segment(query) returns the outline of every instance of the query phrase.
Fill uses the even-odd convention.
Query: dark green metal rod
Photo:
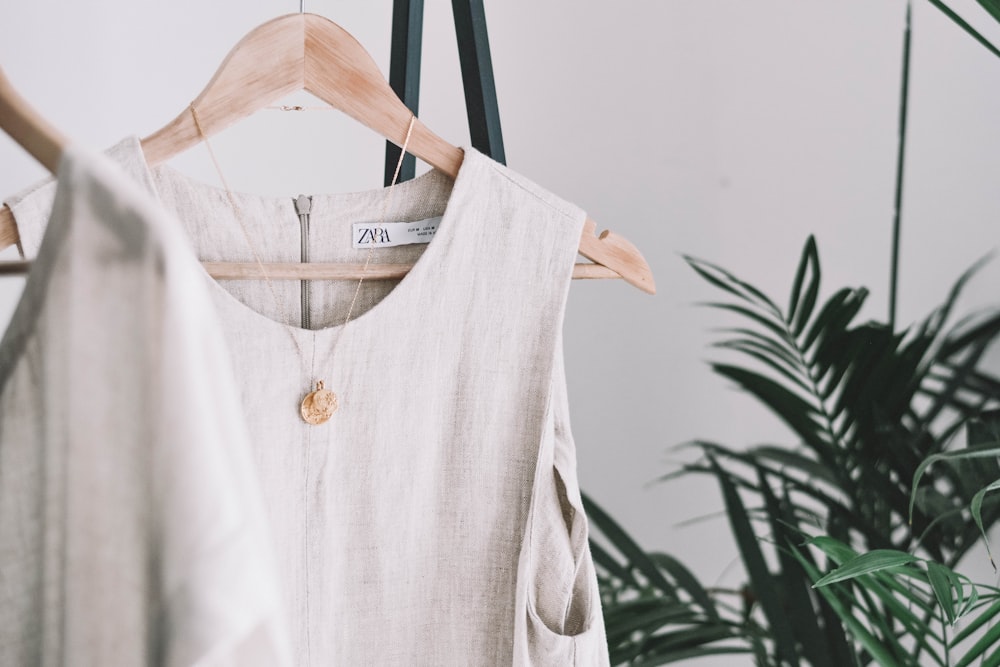
[[[389,76],[390,85],[403,102],[414,114],[418,114],[424,6],[424,0],[394,0],[393,7],[391,48]],[[386,141],[384,180],[385,187],[391,184],[401,149],[390,141]],[[404,157],[397,182],[402,182],[413,178],[415,174],[415,158],[411,153]]]
[[[889,306],[889,325],[891,330],[895,331],[897,308],[900,239],[901,233],[901,217],[905,156],[911,48],[912,22],[912,0],[908,0],[907,6],[904,39],[902,77],[900,101],[899,130],[893,223],[891,259]]]

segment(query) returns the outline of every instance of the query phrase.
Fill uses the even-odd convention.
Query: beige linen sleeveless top
[[[271,198],[235,193],[235,209],[223,190],[192,181],[169,167],[148,168],[137,140],[130,137],[109,153],[182,223],[200,260],[254,261],[253,243],[264,261],[299,262],[363,262],[368,251],[352,247],[353,223],[418,221],[441,216],[430,242],[378,249],[375,262],[416,262],[401,281],[365,281],[348,324],[343,324],[357,281],[206,281],[224,331],[250,437],[250,445],[274,546],[295,665],[606,665],[608,658],[601,608],[578,485],[562,363],[561,326],[585,214],[522,177],[469,148],[455,182],[434,171],[384,191],[312,196],[307,217],[292,197]],[[42,187],[10,201],[21,235],[23,253],[30,258],[37,248],[51,193]],[[323,425],[308,425],[299,414],[300,401],[319,379],[339,396],[340,409]]]

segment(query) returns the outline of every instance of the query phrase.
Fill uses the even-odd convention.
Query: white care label
[[[429,243],[436,231],[441,220],[440,216],[413,222],[353,223],[353,247],[357,249],[366,248],[373,246],[377,248],[410,244]]]

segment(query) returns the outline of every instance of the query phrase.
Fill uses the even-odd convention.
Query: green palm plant
[[[712,363],[713,370],[756,398],[787,424],[802,442],[799,449],[764,447],[741,453],[706,441],[697,445],[713,458],[739,461],[778,477],[788,488],[801,490],[822,508],[835,538],[849,538],[851,533],[872,548],[903,548],[910,543],[909,519],[910,483],[924,458],[939,453],[972,418],[977,418],[1000,397],[1000,382],[976,369],[983,355],[1000,330],[1000,314],[964,319],[953,327],[946,327],[958,296],[975,269],[960,277],[945,303],[915,327],[896,333],[886,324],[873,321],[854,324],[868,292],[863,288],[841,288],[819,308],[820,266],[815,240],[810,236],[803,251],[787,309],[783,310],[757,289],[715,265],[692,258],[686,260],[705,279],[735,299],[710,305],[738,315],[744,324],[727,329],[716,347],[740,352],[760,368],[730,363]],[[951,510],[967,505],[980,488],[1000,475],[994,463],[965,475],[950,469],[941,469],[920,484],[912,520],[916,532],[926,532],[921,545],[932,557],[949,564],[957,562],[974,542],[979,530]],[[809,486],[796,486],[790,472],[807,477]],[[687,469],[716,473],[710,465]],[[1000,516],[992,509],[990,519]]]
[[[916,664],[921,655],[942,655],[941,645],[930,648],[930,640],[910,645],[897,637],[907,632],[903,614],[888,614],[867,632],[881,647],[876,654],[858,642],[844,614],[853,613],[859,603],[844,592],[813,589],[822,567],[812,551],[798,547],[814,532],[848,550],[916,552],[949,571],[976,542],[980,529],[962,511],[976,501],[984,528],[1000,519],[1000,502],[976,496],[981,488],[1000,477],[996,458],[929,467],[921,465],[928,456],[942,455],[969,424],[977,424],[1000,399],[1000,381],[978,369],[983,354],[1000,333],[1000,313],[990,312],[951,323],[956,300],[975,269],[960,277],[943,305],[909,329],[894,333],[885,323],[856,321],[868,292],[863,288],[844,288],[820,302],[821,270],[817,245],[812,237],[806,241],[785,309],[753,285],[706,261],[686,258],[695,271],[729,298],[709,305],[737,318],[737,325],[724,329],[715,347],[734,352],[747,363],[714,363],[711,368],[756,398],[787,424],[798,440],[794,446],[765,445],[744,450],[704,441],[687,444],[702,455],[667,477],[703,473],[717,480],[749,580],[741,609],[726,605],[705,589],[672,557],[643,551],[597,504],[587,498],[587,511],[600,538],[591,541],[602,589],[608,635],[615,664],[661,664],[698,655],[739,652],[754,655],[759,665],[853,665],[888,655],[899,665]],[[924,596],[927,624],[937,619],[928,606],[935,599]]]
[[[754,594],[773,639],[770,661],[776,664],[846,665],[866,663],[871,654],[855,651],[835,607],[811,587],[818,567],[809,551],[794,549],[807,535],[818,531],[858,550],[915,551],[951,569],[977,541],[980,529],[962,514],[981,488],[1000,476],[995,459],[984,459],[976,466],[941,466],[925,469],[916,487],[910,519],[911,484],[925,458],[943,453],[966,427],[1000,400],[1000,381],[979,370],[981,357],[1000,332],[1000,313],[988,313],[951,323],[955,302],[975,269],[960,277],[944,304],[918,324],[898,333],[880,321],[855,322],[868,292],[863,288],[843,288],[820,304],[820,261],[815,241],[810,236],[803,251],[787,306],[783,309],[751,284],[708,262],[687,257],[692,269],[730,298],[709,305],[737,316],[738,325],[725,329],[716,347],[737,352],[747,363],[712,363],[712,369],[760,401],[789,427],[798,440],[794,447],[762,446],[744,450],[704,441],[691,443],[703,456],[664,479],[691,473],[708,474],[717,480]],[[986,527],[1000,518],[1000,506],[993,499],[982,503],[981,520]],[[881,641],[889,644],[902,628],[888,615]],[[758,536],[761,526],[774,545],[768,558]],[[909,650],[894,656],[898,664],[912,664]]]
[[[987,653],[1000,639],[996,631],[986,632],[959,657],[953,655],[957,646],[994,621],[1000,610],[1000,598],[995,587],[976,585],[968,578],[932,560],[920,558],[910,553],[891,550],[879,550],[858,554],[847,545],[827,537],[816,537],[807,542],[838,567],[823,577],[806,559],[800,559],[803,566],[816,580],[814,586],[834,610],[855,641],[874,662],[887,667],[924,664],[964,667],[979,659],[990,665],[1000,664],[997,651]],[[975,620],[950,637],[949,633],[958,621],[968,615]]]
[[[604,618],[612,664],[659,665],[712,655],[755,654],[764,655],[767,629],[759,624],[743,609],[726,604],[712,591],[706,590],[682,563],[665,553],[644,551],[594,500],[584,494],[583,500],[592,528],[591,550],[598,573]]]
[[[749,581],[743,590],[743,609],[726,606],[665,555],[645,552],[611,519],[587,499],[598,537],[592,541],[614,664],[664,664],[696,655],[735,652],[753,654],[758,665],[918,665],[924,659],[949,666],[953,646],[1000,615],[996,590],[973,586],[952,569],[1000,514],[1000,503],[980,490],[1000,488],[998,459],[973,450],[963,459],[959,440],[963,431],[997,434],[1000,418],[982,419],[1000,398],[1000,381],[979,369],[983,354],[1000,333],[1000,314],[992,313],[951,323],[955,302],[975,269],[960,277],[943,305],[924,320],[901,332],[896,325],[896,297],[909,81],[911,1],[907,3],[887,322],[856,322],[869,291],[863,288],[841,288],[820,305],[820,262],[815,240],[810,237],[803,251],[786,309],[782,308],[756,288],[714,264],[688,257],[691,267],[730,298],[713,305],[741,319],[716,346],[739,353],[750,364],[713,363],[713,370],[748,392],[787,424],[796,437],[794,446],[768,445],[743,450],[705,441],[690,443],[702,456],[673,475],[705,473],[717,481]],[[1000,631],[994,625],[961,659],[962,666],[978,656],[1000,667]],[[996,56],[1000,50],[942,0],[928,1]],[[950,625],[963,613],[976,618],[957,638],[947,636]],[[927,471],[924,461],[937,461],[949,447],[960,449],[952,462]],[[987,15],[1000,22],[1000,0],[976,0]],[[818,558],[839,567],[825,581]],[[872,557],[883,565],[870,569]],[[968,506],[975,521],[965,519]]]
[[[920,558],[909,552],[882,549],[858,554],[850,546],[828,537],[816,537],[806,543],[821,551],[836,568],[824,576],[802,557],[802,549],[789,546],[814,581],[814,586],[833,609],[855,642],[882,666],[915,665],[922,654],[936,665],[965,667],[980,659],[980,665],[996,667],[1000,664],[1000,590],[994,586],[973,583],[969,578],[934,560]],[[933,465],[949,464],[968,473],[970,464],[990,463],[991,470],[1000,456],[1000,410],[986,413],[985,418],[970,423],[968,449],[936,455],[924,459],[913,479],[913,490],[918,488],[927,469]],[[988,541],[981,509],[988,493],[1000,489],[1000,479],[996,479],[973,495],[968,511],[984,540]],[[887,609],[899,620],[903,633],[895,633],[887,620]],[[971,620],[961,628],[955,627],[965,616]],[[916,495],[912,495],[911,505],[915,504]]]

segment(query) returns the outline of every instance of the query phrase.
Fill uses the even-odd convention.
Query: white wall
[[[844,284],[870,287],[869,317],[885,317],[904,4],[902,0],[822,2],[791,0],[647,0],[564,2],[488,0],[486,4],[509,165],[585,209],[601,224],[626,235],[644,251],[656,274],[660,295],[649,297],[618,282],[574,283],[566,328],[567,362],[582,484],[649,547],[670,550],[706,580],[736,584],[741,574],[727,568],[736,557],[724,519],[678,528],[678,522],[717,511],[721,504],[709,479],[650,484],[674,468],[672,446],[696,437],[734,444],[791,441],[784,428],[708,371],[710,328],[723,320],[694,305],[716,295],[687,269],[679,254],[695,254],[734,270],[783,300],[805,236],[818,235],[827,294]],[[0,9],[0,65],[44,115],[81,143],[100,149],[128,133],[143,135],[165,124],[196,95],[230,47],[248,30],[268,18],[299,9],[295,1],[95,0],[84,3],[5,3]],[[911,115],[904,218],[900,322],[909,322],[927,313],[962,269],[998,244],[1000,205],[1000,62],[922,0],[915,1]],[[340,114],[262,112],[221,135],[215,144],[234,189],[285,194],[377,187],[381,178],[382,141]],[[421,118],[454,144],[468,140],[449,2],[431,0],[426,10]],[[355,34],[387,70],[391,2],[307,0],[306,8],[333,19]],[[44,173],[18,147],[0,137],[0,196],[15,192]],[[995,261],[968,291],[968,306],[996,303],[1000,268]],[[195,149],[174,160],[175,166],[209,182],[216,179],[203,150]],[[18,279],[0,282],[0,304],[6,313],[19,293]],[[970,18],[980,16],[974,0],[953,3]],[[999,43],[1000,30],[976,20]]]

